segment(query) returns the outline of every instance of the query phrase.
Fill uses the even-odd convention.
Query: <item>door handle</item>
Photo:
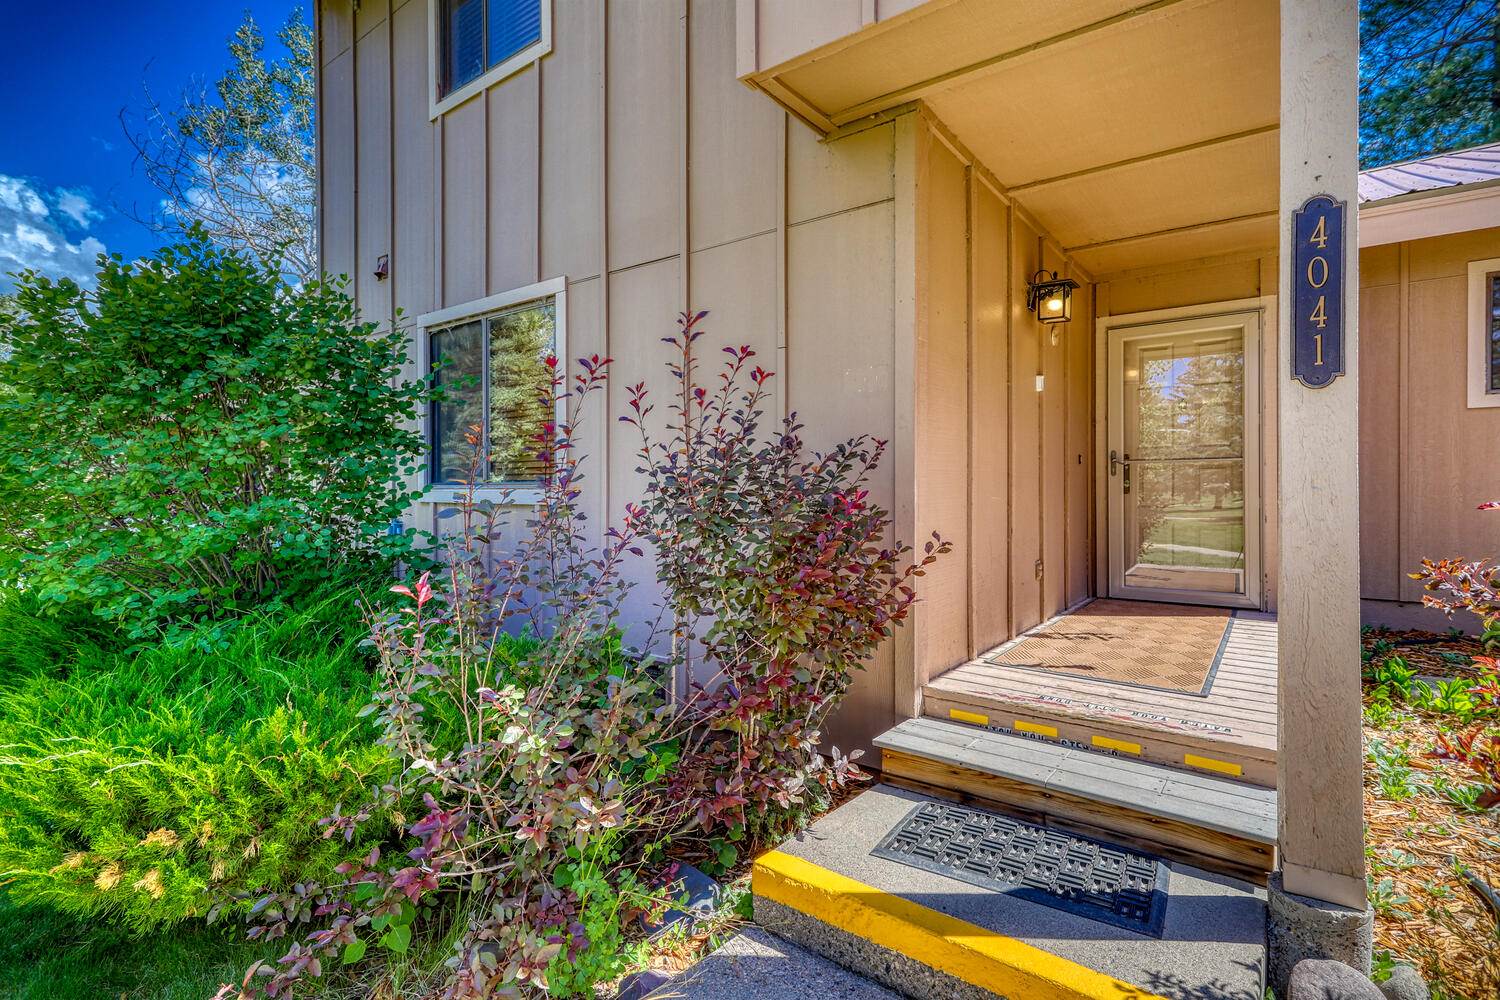
[[[1111,450],[1109,456],[1109,475],[1114,476],[1119,474],[1120,467],[1123,466],[1123,492],[1129,495],[1131,487],[1130,458],[1127,452],[1122,456],[1116,450]]]

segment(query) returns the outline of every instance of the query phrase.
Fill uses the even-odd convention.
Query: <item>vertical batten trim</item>
[[[1005,571],[1007,575],[1006,604],[1006,639],[1016,635],[1016,610],[1015,510],[1014,473],[1016,439],[1014,371],[1017,327],[1015,313],[1015,270],[1016,210],[1015,202],[1008,202],[1004,205],[1006,234],[1005,249],[1005,304],[1007,393],[1006,432],[1007,438],[1005,478],[1007,496],[1006,513],[1006,560]]]
[[[387,193],[388,227],[388,244],[385,250],[388,266],[385,280],[390,328],[393,332],[397,326],[396,265],[396,227],[397,223],[396,200],[396,153],[395,104],[396,100],[395,77],[394,6],[388,8],[385,21],[387,80],[387,137],[388,189]]]
[[[1110,429],[1107,425],[1107,378],[1108,352],[1105,321],[1110,315],[1110,284],[1103,283],[1094,285],[1093,317],[1091,323],[1091,385],[1094,426],[1093,443],[1093,481],[1096,492],[1093,510],[1093,559],[1091,579],[1091,588],[1095,597],[1107,596],[1111,537],[1107,517],[1109,481],[1106,453]]]
[[[690,38],[688,0],[678,0],[679,86],[680,90],[677,109],[679,152],[678,173],[679,195],[679,299],[683,313],[690,314],[696,307],[692,300],[691,263],[692,251],[691,247],[690,88]],[[688,641],[683,650],[678,691],[687,691],[695,668],[695,654],[693,642]]]
[[[598,76],[599,140],[600,144],[598,185],[599,191],[599,317],[603,357],[611,357],[610,295],[608,182],[609,164],[609,117],[608,94],[609,64],[609,0],[599,0],[599,69]],[[605,382],[605,407],[601,485],[603,507],[600,529],[607,529],[611,515],[610,443],[613,425],[608,417],[613,410],[615,380],[611,378]],[[538,229],[539,248],[538,259],[540,263],[540,223]]]
[[[964,648],[966,657],[973,658],[980,652],[975,643],[976,574],[975,549],[977,500],[976,496],[975,415],[975,401],[977,395],[975,301],[975,257],[974,246],[978,200],[976,196],[977,178],[975,168],[971,163],[965,170],[966,223],[965,258],[967,384],[966,389],[967,487],[966,508],[966,586],[965,617],[967,634]]]
[[[678,0],[679,24],[680,91],[678,108],[679,120],[679,217],[680,291],[683,312],[689,312],[695,308],[692,298],[691,271],[691,171],[690,76],[691,70],[689,12],[689,0]]]
[[[535,153],[536,160],[535,167],[536,184],[533,193],[535,210],[534,229],[534,281],[543,281],[543,233],[544,133],[543,124],[545,111],[544,92],[546,60],[538,60],[536,67],[537,76],[534,135],[536,140]]]
[[[789,307],[788,256],[788,152],[787,131],[791,121],[790,116],[778,109],[780,119],[776,142],[776,157],[777,167],[775,252],[777,347],[776,365],[779,377],[773,380],[777,413],[783,420],[790,414],[790,385],[788,329]]]
[[[914,457],[915,444],[916,332],[917,304],[915,299],[917,218],[916,165],[918,116],[906,115],[892,122],[893,164],[893,238],[892,267],[893,310],[892,323],[892,445],[893,525],[895,538],[908,540],[920,550],[921,541],[916,538],[915,498],[916,480]],[[893,707],[897,716],[904,718],[920,715],[921,688],[917,683],[915,621],[896,631],[892,639],[892,679]]]
[[[1042,565],[1042,573],[1037,582],[1037,621],[1042,622],[1050,617],[1047,613],[1047,596],[1050,575],[1056,569],[1047,565],[1048,548],[1047,541],[1047,516],[1046,503],[1047,463],[1046,458],[1047,434],[1045,395],[1053,389],[1046,384],[1046,345],[1044,340],[1043,323],[1032,322],[1036,344],[1037,375],[1043,378],[1043,391],[1033,393],[1037,415],[1037,434],[1039,446],[1037,453],[1037,533],[1039,559]],[[1039,230],[1036,239],[1036,264],[1039,269],[1045,266],[1046,238]]]
[[[491,272],[491,233],[493,226],[492,212],[493,206],[491,159],[491,91],[487,88],[479,92],[482,106],[481,124],[482,174],[482,216],[484,224],[480,241],[479,252],[482,274],[481,286],[486,296],[495,293],[499,290],[492,285]]]
[[[359,98],[359,63],[358,40],[351,11],[350,29],[351,37],[348,52],[350,63],[350,86],[348,111],[351,123],[350,153],[352,161],[352,176],[353,194],[350,208],[351,216],[352,241],[350,246],[351,258],[347,263],[350,268],[349,286],[355,298],[356,312],[363,319],[365,304],[359,301],[360,209],[360,117],[358,112]]]
[[[439,309],[448,305],[444,278],[443,251],[445,239],[445,181],[444,174],[445,116],[435,119],[432,133],[433,143],[433,214],[434,226],[432,308]],[[433,68],[429,63],[428,70],[429,74],[433,72]]]
[[[1411,302],[1410,243],[1403,241],[1398,246],[1398,335],[1397,339],[1398,403],[1397,454],[1396,467],[1399,471],[1396,480],[1397,531],[1396,546],[1398,557],[1395,594],[1397,601],[1406,600],[1403,591],[1408,582],[1401,567],[1415,565],[1418,559],[1406,549],[1414,533],[1409,530],[1410,506],[1405,502],[1408,485],[1407,457],[1412,455],[1410,436],[1410,335],[1411,329],[1410,318]]]

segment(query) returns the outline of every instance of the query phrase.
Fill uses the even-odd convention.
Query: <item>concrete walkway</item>
[[[853,1000],[902,1000],[898,995],[877,984],[752,925],[652,995],[653,1000]]]

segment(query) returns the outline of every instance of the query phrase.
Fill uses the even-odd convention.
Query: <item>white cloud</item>
[[[106,249],[101,241],[87,232],[89,225],[102,217],[85,190],[55,189],[49,193],[26,179],[0,174],[0,293],[6,293],[15,285],[11,273],[30,268],[55,279],[69,277],[85,285],[92,285],[95,279],[95,257]]]
[[[97,221],[103,217],[101,212],[93,206],[87,191],[58,188],[54,193],[58,210],[73,220],[77,226],[85,228],[92,222]]]

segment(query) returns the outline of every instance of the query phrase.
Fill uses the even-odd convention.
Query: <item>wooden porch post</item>
[[[1280,488],[1279,641],[1279,843],[1284,891],[1365,912],[1366,892],[1362,815],[1358,487],[1358,241],[1356,236],[1358,0],[1280,0],[1281,35],[1279,328],[1282,339],[1279,403]],[[1317,194],[1342,202],[1343,238],[1317,245],[1311,226],[1294,254],[1295,214]],[[1314,317],[1298,335],[1295,312],[1316,313],[1319,293],[1341,265],[1342,375],[1313,389],[1334,368],[1332,312],[1324,301],[1325,327]],[[1291,377],[1299,335],[1305,356],[1304,382]],[[1320,263],[1311,259],[1322,247],[1329,256]]]

